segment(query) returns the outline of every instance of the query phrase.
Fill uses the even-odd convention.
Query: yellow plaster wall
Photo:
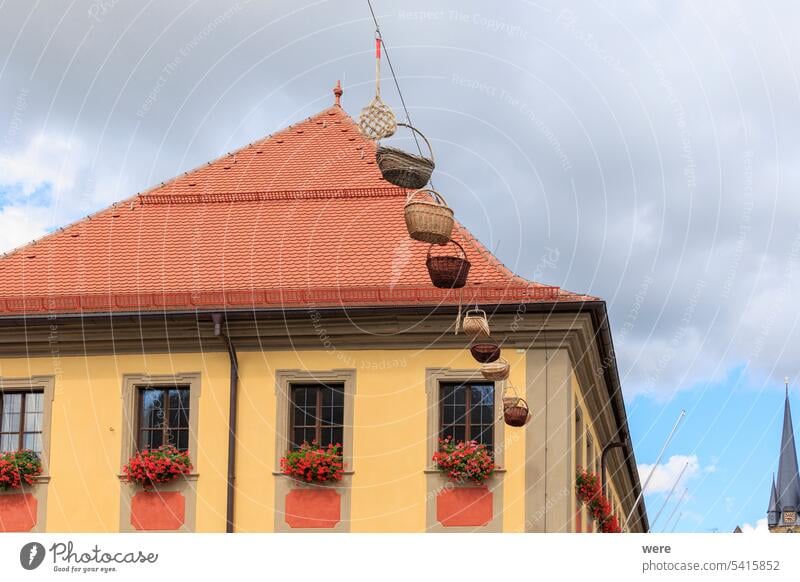
[[[236,480],[236,531],[272,531],[274,522],[275,419],[275,371],[282,369],[330,370],[336,368],[356,368],[353,482],[351,531],[419,532],[425,530],[426,415],[425,370],[430,367],[478,368],[467,350],[356,350],[352,351],[239,352],[240,384]],[[225,531],[229,367],[226,353],[174,354],[15,359],[0,360],[0,377],[56,376],[50,447],[51,480],[48,489],[47,531],[98,532],[119,531],[121,430],[122,414],[121,386],[124,373],[157,375],[200,372],[199,432],[196,530],[202,532]],[[524,429],[505,428],[504,531],[524,531]],[[511,381],[520,388],[524,387],[524,353],[506,353],[512,367]]]
[[[199,418],[199,431],[203,436],[197,456],[197,470],[202,476],[198,483],[197,531],[224,531],[226,434],[228,397],[228,362],[226,354],[138,355],[17,359],[0,360],[0,377],[26,377],[40,375],[56,376],[52,415],[50,450],[50,480],[48,491],[46,530],[52,532],[112,532],[119,531],[122,412],[121,386],[123,374],[172,374],[198,371],[202,373]]]

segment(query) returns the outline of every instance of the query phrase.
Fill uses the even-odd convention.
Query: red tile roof
[[[433,288],[424,265],[428,245],[408,239],[403,216],[406,191],[384,182],[374,160],[374,143],[361,137],[354,122],[337,104],[302,122],[27,245],[0,259],[0,314],[208,309],[242,307],[439,304],[458,302],[458,294]],[[473,266],[463,298],[488,303],[531,301],[578,301],[595,299],[520,279],[493,257],[463,226],[457,225],[455,238],[463,245]]]

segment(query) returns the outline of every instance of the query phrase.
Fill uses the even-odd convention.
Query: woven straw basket
[[[422,137],[429,151],[430,158],[409,153],[396,148],[379,146],[376,151],[376,160],[384,179],[393,184],[404,188],[415,189],[423,188],[429,181],[435,166],[432,149],[430,144],[423,134],[411,126],[403,123],[397,123],[397,126],[407,127],[417,134]]]
[[[521,398],[517,398],[513,406],[504,406],[504,420],[507,425],[514,427],[523,427],[527,422],[530,414],[527,402]]]
[[[389,106],[381,99],[379,94],[376,94],[372,101],[365,107],[361,111],[358,125],[360,133],[369,139],[376,140],[392,136],[395,132],[397,128],[397,123],[395,115]]]
[[[409,194],[404,208],[405,220],[409,235],[413,239],[434,244],[442,245],[449,242],[454,224],[454,214],[452,209],[448,207],[442,195],[432,189],[419,189]],[[416,199],[417,195],[427,193],[432,200]]]
[[[476,337],[483,336],[488,337],[491,335],[488,320],[485,311],[478,309],[474,309],[466,311],[462,325],[463,332],[469,336]]]
[[[471,265],[462,247],[455,241],[449,241],[459,248],[459,256],[445,255],[432,255],[431,251],[435,245],[432,244],[429,248],[426,263],[430,278],[434,286],[439,288],[450,289],[463,288],[466,284],[468,275]]]
[[[510,364],[503,358],[501,356],[497,361],[481,364],[481,373],[486,380],[498,381],[506,380],[510,373]]]
[[[495,343],[475,343],[470,348],[470,352],[475,360],[481,363],[487,363],[496,361],[500,357],[501,351],[500,346]]]

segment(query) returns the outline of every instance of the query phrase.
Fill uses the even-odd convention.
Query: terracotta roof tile
[[[403,216],[406,191],[384,181],[374,161],[374,144],[361,136],[351,118],[337,105],[310,118],[19,249],[0,259],[3,286],[0,297],[0,313],[172,310],[227,306],[432,304],[457,301],[459,296],[432,287],[425,266],[427,245],[408,239]],[[473,266],[464,298],[487,302],[532,301],[578,301],[595,299],[523,280],[499,263],[463,226],[457,225],[455,238],[463,245]]]

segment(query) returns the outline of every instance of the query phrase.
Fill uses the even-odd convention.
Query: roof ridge
[[[349,199],[375,197],[386,197],[407,196],[407,190],[396,186],[390,186],[383,188],[372,187],[364,188],[271,190],[250,192],[211,193],[191,194],[152,194],[140,199],[140,203],[145,205],[158,204],[180,204],[242,202],[288,200],[311,199]]]

